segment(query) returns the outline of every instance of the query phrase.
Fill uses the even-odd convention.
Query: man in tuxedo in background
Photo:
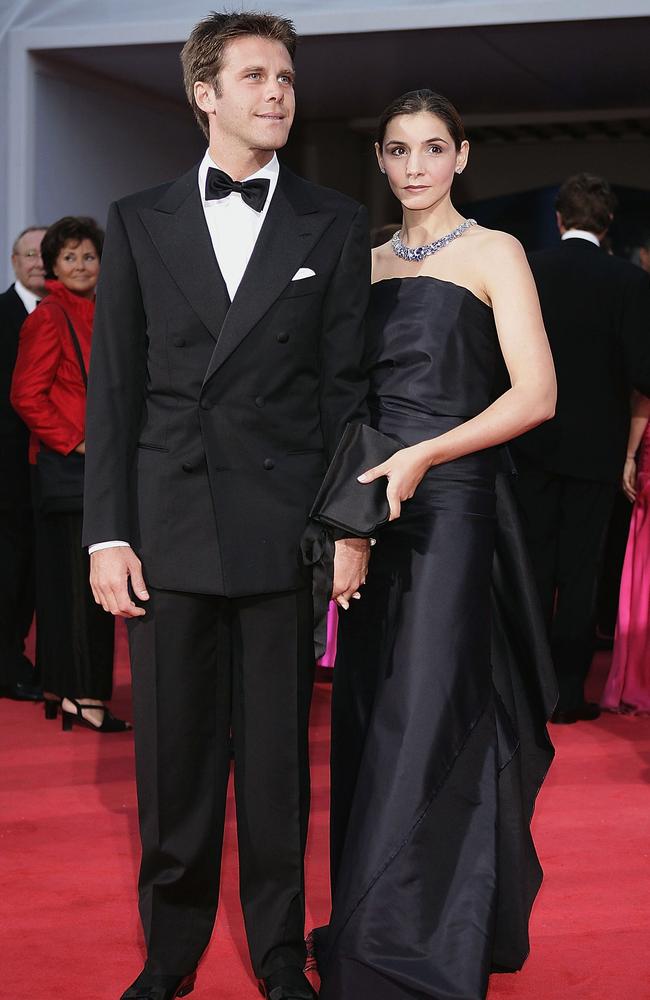
[[[650,396],[650,283],[646,274],[630,263],[608,254],[599,246],[613,218],[615,199],[606,180],[582,173],[565,181],[556,200],[558,226],[562,237],[560,246],[529,255],[557,373],[558,397],[555,419],[512,442],[518,470],[515,488],[551,639],[552,652],[559,685],[559,702],[552,721],[566,723],[598,718],[598,707],[585,701],[584,686],[594,651],[596,591],[605,535],[625,461],[632,387]]]
[[[33,666],[23,651],[34,613],[33,531],[28,456],[29,432],[10,404],[10,387],[16,360],[20,330],[27,315],[32,312],[45,292],[45,276],[40,249],[45,230],[40,227],[29,227],[16,238],[11,252],[15,281],[0,297],[0,566],[0,695],[20,700],[41,700],[42,692],[36,678]]]
[[[309,805],[308,718],[314,663],[311,581],[299,560],[299,543],[317,490],[346,422],[366,418],[362,324],[369,288],[369,242],[365,209],[345,196],[306,182],[279,164],[275,153],[287,140],[294,113],[294,29],[290,21],[269,14],[212,14],[196,26],[182,53],[186,91],[210,146],[201,164],[171,184],[125,198],[110,208],[97,305],[88,399],[84,543],[91,548],[91,580],[98,603],[129,620],[141,837],[140,907],[148,953],[145,968],[123,999],[166,1000],[192,992],[197,964],[211,936],[217,905],[231,731],[234,750],[241,896],[252,963],[264,995],[275,1000],[309,1000],[316,995],[305,977],[303,861]],[[368,546],[363,540],[338,541],[334,593],[345,606],[365,576]]]

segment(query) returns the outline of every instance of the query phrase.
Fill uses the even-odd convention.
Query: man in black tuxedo
[[[613,218],[614,196],[605,180],[582,173],[564,182],[555,203],[562,242],[558,247],[532,254],[530,258],[557,373],[558,397],[555,419],[517,439],[513,446],[519,473],[515,487],[550,635],[560,694],[554,722],[567,723],[597,718],[598,706],[585,702],[584,685],[594,651],[596,589],[606,531],[625,460],[632,387],[650,396],[650,283],[646,274],[631,264],[608,254],[599,246]]]
[[[0,561],[3,570],[0,576],[0,694],[20,700],[38,700],[43,696],[31,663],[25,655],[25,640],[30,628],[34,612],[33,530],[28,459],[29,431],[12,407],[10,401],[10,387],[16,360],[20,330],[27,315],[32,312],[45,292],[44,284],[45,274],[39,248],[46,230],[39,227],[29,227],[18,236],[13,245],[12,258],[15,281],[0,297]]]
[[[145,968],[123,999],[166,1000],[191,992],[197,963],[209,941],[216,912],[231,732],[234,749],[241,895],[253,967],[267,998],[297,1000],[316,996],[305,977],[303,860],[309,804],[308,718],[314,662],[311,582],[299,559],[299,542],[323,474],[347,422],[366,418],[362,326],[369,288],[369,242],[365,210],[347,197],[304,181],[279,165],[275,153],[287,140],[294,113],[294,30],[291,22],[268,14],[213,14],[196,26],[181,55],[188,97],[210,144],[202,163],[171,184],[125,198],[110,208],[97,305],[88,401],[84,543],[91,547],[91,580],[98,603],[129,620],[142,852],[140,906],[148,953]],[[337,542],[334,593],[345,606],[365,576],[368,545],[358,539]]]

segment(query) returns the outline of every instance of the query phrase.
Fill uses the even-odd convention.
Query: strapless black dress
[[[399,519],[380,530],[362,599],[340,618],[339,650],[334,675],[332,755],[332,854],[333,910],[330,925],[317,939],[324,1000],[483,1000],[491,971],[520,969],[528,952],[528,917],[542,877],[529,829],[535,798],[553,754],[545,726],[555,701],[555,683],[542,623],[502,463],[502,450],[491,448],[430,469]],[[431,277],[385,280],[373,286],[368,319],[370,402],[375,427],[410,444],[436,436],[481,412],[491,401],[500,354],[492,310],[467,289]]]

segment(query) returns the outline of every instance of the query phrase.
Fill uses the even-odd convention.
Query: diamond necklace
[[[478,225],[475,219],[467,219],[454,230],[431,243],[423,246],[413,248],[405,246],[400,239],[401,231],[397,231],[392,238],[391,243],[393,252],[402,259],[409,261],[414,261],[418,262],[445,247],[460,236],[468,229],[473,226]]]

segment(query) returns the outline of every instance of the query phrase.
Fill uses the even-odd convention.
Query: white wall
[[[130,193],[170,180],[186,170],[201,157],[204,147],[203,138],[189,108],[161,103],[92,79],[60,77],[52,67],[38,66],[35,88],[35,137],[34,216],[39,223],[48,224],[63,215],[92,215],[103,225],[109,202]]]

